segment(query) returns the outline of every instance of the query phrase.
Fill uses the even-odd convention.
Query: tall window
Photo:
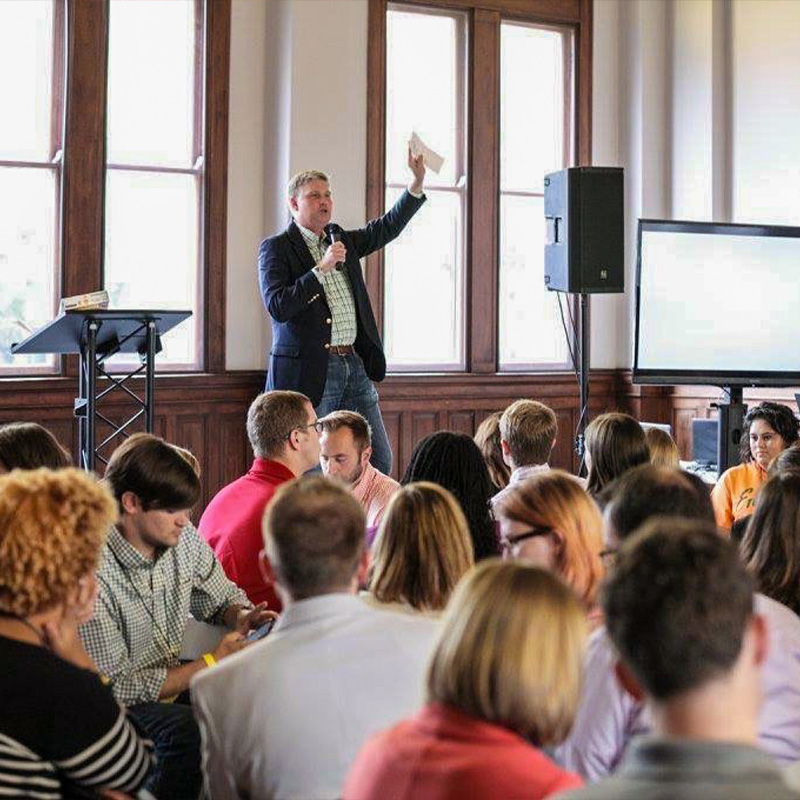
[[[64,77],[63,22],[63,3],[59,0],[4,0],[0,5],[0,104],[2,119],[0,123],[0,372],[31,373],[53,371],[56,359],[49,356],[10,356],[7,348],[53,317],[57,300],[59,219],[63,118],[62,89]]]
[[[542,365],[563,366],[569,358],[565,335],[559,318],[558,297],[544,287],[544,174],[570,165],[572,156],[571,53],[571,35],[563,30],[543,28],[525,24],[502,22],[500,41],[500,261],[499,284],[499,363],[501,368],[523,368]]]
[[[386,156],[386,208],[393,206],[410,179],[405,148],[413,131],[446,159],[439,175],[428,170],[425,189],[430,202],[411,224],[413,232],[398,239],[385,252],[384,336],[389,369],[461,369],[464,365],[464,281],[466,213],[466,144],[465,129],[466,15],[455,12],[411,12],[391,5],[387,18],[387,91]]]
[[[104,278],[113,306],[124,308],[192,308],[194,316],[164,337],[164,351],[157,360],[161,367],[200,367],[203,354],[199,336],[201,307],[201,217],[204,169],[203,114],[203,4],[194,0],[111,0],[109,23],[109,44]]]
[[[385,152],[382,160],[370,150],[368,192],[371,213],[375,213],[374,176],[381,174],[385,187],[384,207],[389,208],[407,179],[402,143],[414,130],[447,160],[441,174],[426,174],[427,204],[414,219],[408,233],[370,263],[384,266],[382,283],[378,270],[368,270],[367,279],[374,296],[383,291],[383,329],[390,369],[445,369],[484,373],[569,367],[569,352],[556,295],[544,289],[544,241],[543,186],[545,174],[577,163],[576,114],[580,97],[584,136],[579,153],[587,164],[591,0],[579,0],[569,8],[538,0],[495,0],[489,3],[458,1],[462,11],[449,10],[446,0],[408,0],[404,4],[371,0],[371,32],[385,30],[385,64],[370,60],[370,131],[377,131],[378,108],[385,108]],[[578,55],[583,59],[584,93],[577,94],[576,81]],[[384,14],[383,29],[376,23],[378,12]],[[564,304],[565,318],[572,307]]]

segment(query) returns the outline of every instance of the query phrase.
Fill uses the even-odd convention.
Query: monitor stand
[[[728,396],[728,402],[713,404],[718,410],[718,468],[720,476],[729,468],[740,464],[740,445],[744,424],[744,418],[747,412],[747,407],[743,400],[743,387],[732,387],[722,387]]]

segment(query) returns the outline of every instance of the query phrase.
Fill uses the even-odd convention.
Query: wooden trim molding
[[[107,2],[86,2],[82,0],[69,0],[67,8],[67,67],[65,109],[61,247],[62,253],[62,292],[67,296],[91,292],[101,288],[104,242],[105,164],[106,135],[105,120],[109,8]]]
[[[206,5],[206,138],[204,216],[205,290],[204,305],[205,309],[204,348],[206,371],[214,373],[225,371],[226,345],[226,268],[228,137],[231,26],[231,0],[207,0]]]
[[[368,219],[374,219],[383,214],[385,201],[385,130],[386,108],[386,22],[387,0],[370,0],[368,10],[367,93],[367,168],[366,211]],[[378,330],[382,331],[383,319],[384,271],[383,253],[381,249],[366,258],[365,281],[376,320]]]

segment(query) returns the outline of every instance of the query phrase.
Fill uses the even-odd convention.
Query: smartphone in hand
[[[254,642],[262,639],[270,633],[274,626],[277,619],[273,617],[258,628],[250,630],[246,635],[247,640],[250,642]]]

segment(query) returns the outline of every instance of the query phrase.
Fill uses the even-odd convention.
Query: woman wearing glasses
[[[575,478],[559,470],[551,470],[536,475],[514,486],[495,508],[499,520],[504,557],[526,561],[556,574],[571,586],[583,603],[591,625],[596,626],[601,620],[597,602],[597,596],[603,573],[602,556],[602,520],[598,508]]]

